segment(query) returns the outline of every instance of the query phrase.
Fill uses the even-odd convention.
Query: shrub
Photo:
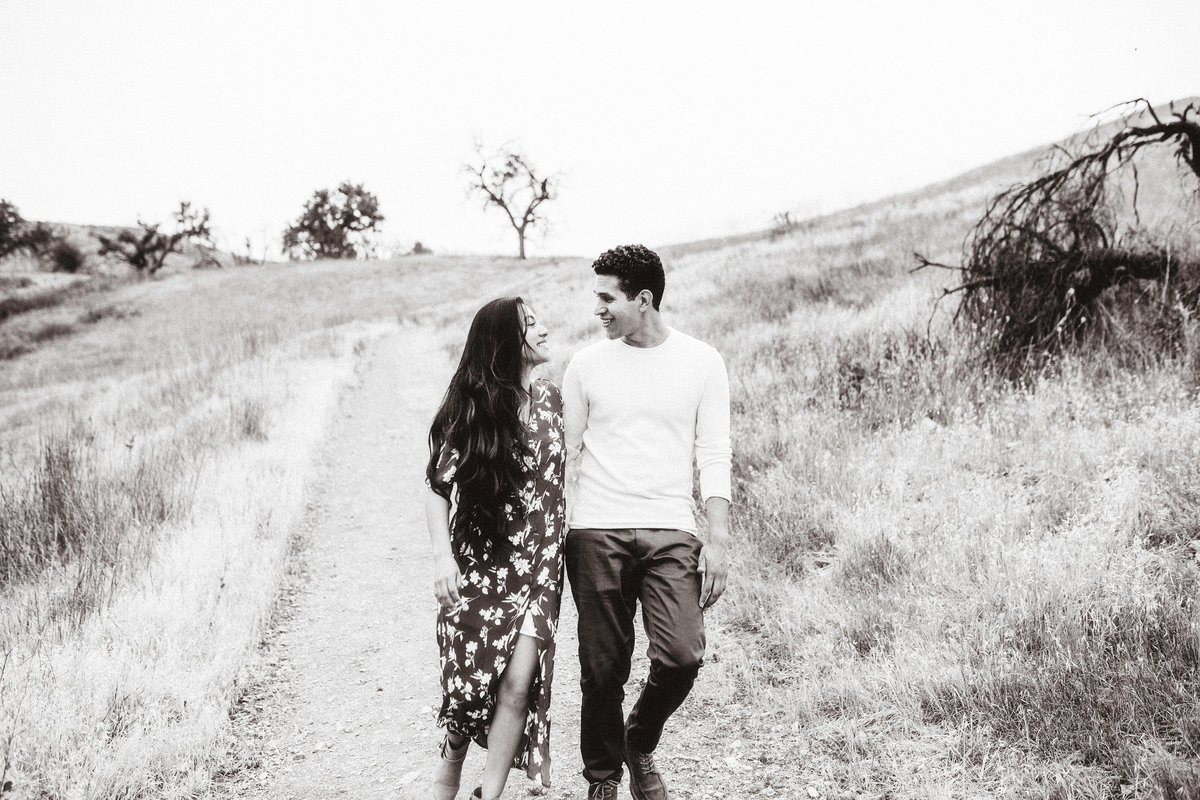
[[[86,256],[80,248],[65,239],[59,238],[48,248],[46,256],[50,263],[56,271],[71,273],[77,273],[86,263]]]

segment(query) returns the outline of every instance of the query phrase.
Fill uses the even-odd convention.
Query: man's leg
[[[624,685],[629,676],[634,640],[633,618],[636,610],[637,593],[633,581],[632,533],[627,530],[582,530],[570,530],[566,542],[566,567],[578,613],[578,630],[582,699],[581,751],[584,764],[584,777],[591,783],[620,778],[623,772],[622,755]]]
[[[701,544],[696,537],[686,532],[666,530],[637,530],[637,549],[642,571],[640,595],[643,611],[643,622],[649,643],[650,668],[645,687],[630,715],[627,731],[629,746],[640,753],[650,753],[656,748],[667,720],[686,698],[695,681],[705,649],[703,613],[699,606],[700,582],[698,563]]]

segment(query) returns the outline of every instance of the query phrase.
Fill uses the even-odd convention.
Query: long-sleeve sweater
[[[637,348],[619,339],[596,342],[575,354],[563,377],[564,419],[568,459],[578,459],[575,489],[570,505],[570,528],[667,528],[696,533],[693,487],[693,461],[699,470],[701,498],[731,498],[728,378],[724,362],[715,348],[671,328],[665,341],[654,348]]]

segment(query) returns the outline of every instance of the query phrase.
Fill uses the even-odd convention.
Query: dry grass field
[[[976,361],[950,325],[951,305],[934,306],[948,275],[911,271],[914,251],[951,261],[990,194],[1032,173],[1030,153],[923,191],[806,222],[788,231],[662,248],[669,272],[664,308],[670,324],[713,342],[726,356],[733,393],[737,549],[732,586],[714,613],[711,657],[692,701],[689,724],[710,727],[717,758],[753,751],[769,777],[738,774],[739,795],[714,785],[712,797],[1035,798],[1200,798],[1200,459],[1200,354],[1190,337],[1176,353],[1130,362],[1095,346],[1059,360],[1023,382],[1007,381]],[[0,785],[11,779],[20,798],[205,797],[229,734],[229,713],[282,581],[314,448],[371,338],[398,324],[434,326],[450,359],[475,308],[494,295],[519,292],[537,307],[560,353],[548,372],[558,378],[572,350],[599,335],[591,314],[589,261],[423,257],[384,262],[282,264],[165,274],[156,281],[56,287],[57,296],[0,323],[0,647]]]
[[[176,273],[155,281],[73,287],[3,323],[3,336],[20,346],[0,363],[0,581],[0,786],[11,780],[20,797],[194,796],[205,791],[228,734],[230,707],[275,601],[294,529],[303,509],[310,457],[365,344],[387,327],[463,317],[477,292],[502,293],[520,272],[510,260],[409,260],[393,263],[324,263]]]

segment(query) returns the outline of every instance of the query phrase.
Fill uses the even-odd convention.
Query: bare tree
[[[209,211],[205,209],[193,209],[189,202],[183,201],[174,216],[175,228],[171,233],[160,232],[160,223],[150,224],[139,220],[138,225],[142,231],[122,230],[115,239],[100,235],[96,236],[101,243],[99,255],[112,254],[132,267],[141,275],[153,276],[162,268],[168,255],[177,252],[185,242],[211,243],[211,231],[209,225]]]
[[[504,212],[518,237],[520,259],[526,259],[525,243],[528,229],[544,221],[541,205],[556,198],[559,177],[555,175],[539,177],[539,172],[525,154],[514,148],[506,147],[489,156],[485,153],[482,145],[476,145],[476,160],[465,165],[464,170],[470,176],[469,193],[482,195],[485,207],[496,206]]]
[[[1099,137],[1100,126],[1079,153],[1059,151],[1060,166],[1030,182],[1006,190],[993,199],[965,242],[962,266],[935,263],[918,254],[918,268],[939,267],[960,272],[962,281],[942,296],[962,293],[955,319],[963,318],[982,336],[992,354],[1007,367],[1020,369],[1039,353],[1051,352],[1077,338],[1089,323],[1105,317],[1096,306],[1110,289],[1146,281],[1161,283],[1163,290],[1146,297],[1161,307],[1167,306],[1164,281],[1171,279],[1176,293],[1174,305],[1190,310],[1200,303],[1200,268],[1166,243],[1156,242],[1139,230],[1137,153],[1162,144],[1174,148],[1176,161],[1200,179],[1200,106],[1194,104],[1162,116],[1143,98],[1124,104],[1133,107],[1114,133]],[[1132,181],[1132,226],[1122,226],[1117,207],[1120,180]]]
[[[770,238],[773,240],[789,233],[796,229],[800,224],[799,220],[793,218],[791,211],[784,211],[775,214],[772,220],[772,225],[770,229]]]

